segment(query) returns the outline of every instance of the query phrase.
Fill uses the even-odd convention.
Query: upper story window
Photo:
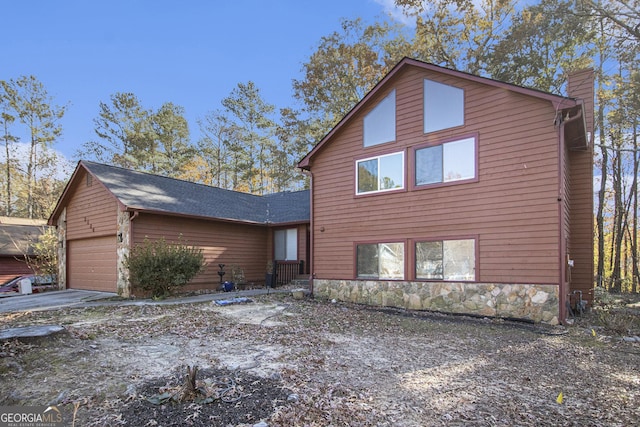
[[[464,92],[462,89],[425,79],[424,82],[424,133],[428,133],[463,125],[464,123]]]
[[[396,137],[396,93],[394,89],[390,94],[386,97],[371,111],[364,117],[364,146],[367,147],[389,142],[395,141]]]
[[[447,142],[439,145],[422,147],[415,150],[415,186],[443,183],[466,180],[471,180],[476,178],[476,137],[469,137],[463,139]]]
[[[356,195],[378,192],[395,190],[404,188],[404,152],[398,152],[360,160],[356,161]]]

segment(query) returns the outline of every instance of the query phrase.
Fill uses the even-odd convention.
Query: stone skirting
[[[467,282],[426,282],[337,280],[313,279],[313,292],[316,297],[376,306],[395,307],[413,310],[424,310],[503,318],[516,318],[554,325],[558,324],[559,312],[559,290],[557,285],[511,284],[502,284]]]
[[[129,255],[131,236],[130,238],[131,226],[130,212],[118,210],[117,223],[117,241],[116,245],[117,257],[117,295],[128,298],[131,293],[129,278],[129,270],[126,265],[126,260]]]

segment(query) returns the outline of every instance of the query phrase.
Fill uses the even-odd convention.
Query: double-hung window
[[[360,244],[356,245],[357,270],[356,272],[357,278],[364,279],[404,279],[404,243],[400,242],[393,242],[391,243],[376,243]]]
[[[475,239],[463,239],[461,240],[452,240],[420,241],[415,243],[415,269],[416,279],[445,280],[475,281]]]
[[[397,152],[364,159],[356,161],[356,194],[360,195],[364,194],[402,189],[404,188],[404,152]]]
[[[476,136],[447,142],[437,145],[419,147],[415,149],[415,185],[418,186],[452,182],[457,181],[472,180],[476,178]]]

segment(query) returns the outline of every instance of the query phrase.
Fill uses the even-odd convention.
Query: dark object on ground
[[[185,381],[183,368],[178,370],[169,378],[158,378],[147,382],[138,388],[136,399],[122,408],[122,421],[129,425],[150,425],[155,421],[153,425],[172,426],[220,426],[235,425],[243,423],[254,424],[270,417],[278,406],[286,404],[290,391],[282,387],[282,381],[275,379],[257,377],[240,371],[205,369],[197,370],[197,383],[220,383],[222,379],[231,380],[237,399],[216,399],[209,403],[199,404],[187,400],[182,402],[171,401],[158,405],[153,403],[148,399],[174,387],[179,390]]]

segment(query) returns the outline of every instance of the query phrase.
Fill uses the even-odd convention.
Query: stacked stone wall
[[[118,224],[117,245],[117,294],[124,297],[129,297],[131,292],[129,278],[129,270],[126,265],[126,260],[130,252],[130,246],[131,236],[130,238],[131,222],[129,212],[119,210],[117,220]]]
[[[550,324],[558,324],[559,308],[558,286],[539,284],[508,284],[453,282],[364,281],[354,280],[335,280],[313,279],[313,290],[316,297],[376,306],[403,308],[413,310],[423,310],[503,318],[515,318]]]
[[[67,228],[66,213],[66,207],[64,207],[58,219],[57,224],[57,236],[59,244],[57,249],[58,261],[58,274],[57,278],[58,282],[58,286],[60,290],[66,289],[67,283],[66,277],[67,255],[67,249],[66,232]]]

